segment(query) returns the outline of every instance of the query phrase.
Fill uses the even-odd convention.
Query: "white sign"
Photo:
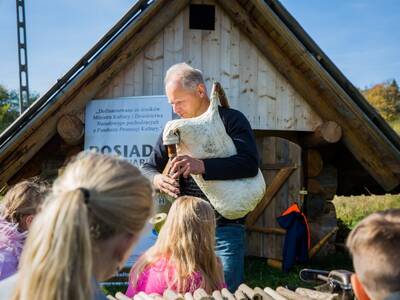
[[[123,157],[138,167],[142,166],[149,158],[154,145],[166,122],[172,119],[172,110],[165,95],[160,96],[145,96],[98,100],[94,100],[88,103],[86,107],[85,124],[85,149],[93,149],[104,154],[115,154]]]
[[[116,154],[124,158],[140,168],[148,160],[159,135],[163,129],[167,121],[172,120],[172,109],[167,100],[167,96],[146,96],[123,98],[99,100],[94,100],[88,103],[86,107],[85,118],[85,149],[94,149],[99,152],[106,154]],[[155,243],[157,237],[152,230],[152,226],[149,223],[140,238],[126,264],[129,267],[133,265],[140,255]]]

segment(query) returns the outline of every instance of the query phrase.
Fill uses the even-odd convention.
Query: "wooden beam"
[[[254,224],[271,202],[275,195],[280,190],[282,186],[296,168],[294,167],[288,167],[280,170],[274,178],[271,183],[267,188],[266,192],[263,198],[253,211],[248,214],[246,220],[246,226],[250,226]]]
[[[362,111],[318,63],[316,59],[310,54],[284,25],[268,6],[262,0],[250,0],[254,8],[259,11],[263,18],[263,27],[253,19],[250,12],[246,11],[237,1],[223,0],[218,0],[219,4],[235,23],[249,38],[277,69],[293,86],[296,90],[313,108],[324,120],[333,120],[342,126],[343,132],[343,141],[347,147],[368,172],[388,191],[399,185],[400,180],[392,170],[387,161],[391,160],[400,161],[400,154],[397,150],[367,117]],[[296,58],[297,62],[287,56],[284,50],[277,45],[276,39],[280,39],[280,44],[290,48],[292,56]],[[265,24],[269,24],[273,30],[274,39],[264,31]],[[299,60],[306,69],[305,74],[300,68]]]
[[[173,1],[161,0],[156,1],[138,17],[138,19],[127,28],[127,32],[120,36],[91,63],[54,101],[51,105],[32,121],[30,127],[10,142],[10,146],[5,151],[0,154],[0,186],[4,185],[25,163],[31,159],[56,132],[56,127],[57,121],[62,115],[67,114],[78,109],[83,109],[85,104],[90,100],[112,80],[117,73],[123,68],[183,9],[189,2],[189,0],[177,0]]]

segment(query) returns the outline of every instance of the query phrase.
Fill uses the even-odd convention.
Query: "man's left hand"
[[[205,172],[205,168],[204,163],[202,160],[198,159],[185,155],[181,156],[179,156],[175,157],[172,161],[171,168],[171,172],[173,178],[176,179],[181,175],[185,178],[186,178],[191,174],[204,174]]]

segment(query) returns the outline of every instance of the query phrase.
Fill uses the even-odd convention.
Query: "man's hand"
[[[174,179],[165,175],[161,174],[158,174],[154,176],[153,183],[156,189],[157,189],[175,198],[177,198],[180,192],[178,182]]]
[[[173,174],[171,178],[177,179],[182,174],[184,178],[186,178],[191,174],[203,174],[205,173],[205,169],[204,162],[201,160],[185,155],[183,156],[178,156],[173,159],[171,165],[171,169],[170,173]]]

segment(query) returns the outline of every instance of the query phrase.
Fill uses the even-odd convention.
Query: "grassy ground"
[[[333,202],[335,206],[338,219],[341,219],[345,225],[347,225],[350,229],[354,228],[357,223],[365,217],[370,214],[374,212],[384,210],[390,208],[400,208],[400,195],[385,195],[381,196],[363,196],[341,197],[335,197]]]

